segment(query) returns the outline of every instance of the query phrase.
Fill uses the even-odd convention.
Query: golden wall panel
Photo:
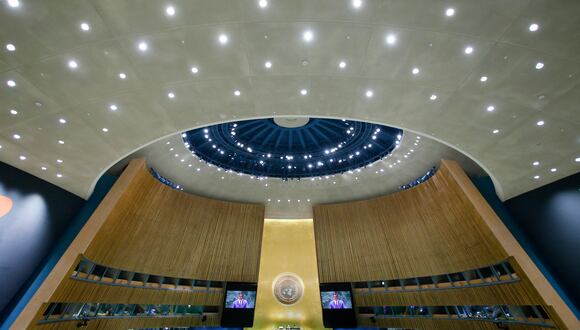
[[[264,226],[264,236],[262,242],[262,252],[260,260],[260,271],[255,315],[254,328],[272,330],[274,326],[293,325],[299,325],[304,329],[322,329],[322,309],[320,300],[319,285],[316,260],[313,223],[311,219],[295,220],[288,220],[266,219]],[[293,305],[287,306],[277,301],[272,290],[273,282],[277,276],[284,273],[293,273],[300,277],[304,284],[303,297]]]

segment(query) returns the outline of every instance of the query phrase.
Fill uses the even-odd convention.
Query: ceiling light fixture
[[[578,158],[575,158],[575,162],[580,162],[580,157],[576,157]]]
[[[372,90],[368,90],[365,92],[365,96],[368,98],[372,98],[374,96],[374,92]]]
[[[64,124],[68,123],[67,122],[66,119],[62,118],[59,118],[59,123]]]
[[[473,53],[474,49],[472,46],[467,46],[464,50],[465,54],[469,54],[468,55]]]
[[[62,140],[58,140],[58,143],[62,145],[63,143],[64,145],[64,141]]]
[[[535,66],[536,69],[539,70],[543,68],[544,67],[544,63],[542,62],[537,62]]]
[[[105,132],[105,133],[109,131],[108,128],[105,127],[105,128],[100,129],[103,131],[101,132]]]
[[[11,80],[9,80],[5,83],[10,87],[15,87],[16,85],[15,81]]]
[[[309,42],[310,42],[314,39],[314,35],[312,31],[311,30],[308,30],[304,31],[302,36],[304,41]]]
[[[143,52],[144,52],[148,50],[148,44],[146,42],[142,41],[138,43],[138,49]]]
[[[551,172],[553,173],[557,171],[557,168],[551,168],[550,171]]]
[[[340,69],[342,69],[346,68],[347,65],[345,61],[340,61],[338,66],[339,66]]]
[[[390,45],[394,45],[396,43],[397,39],[396,35],[392,34],[388,34],[385,39],[387,44]]]
[[[6,49],[11,52],[15,51],[16,49],[16,48],[12,43],[11,45],[10,43],[6,45]]]
[[[10,112],[10,114],[15,115],[19,114],[18,113],[18,111],[14,109],[11,109]]]
[[[411,70],[413,71],[411,71],[413,75],[415,75],[419,74],[420,70],[420,69],[416,67]]]
[[[438,96],[436,94],[432,94],[430,97],[430,100],[434,101],[435,100],[436,100]]]
[[[488,77],[486,76],[481,76],[480,79],[481,82],[486,82],[488,79]]]
[[[529,25],[529,31],[534,32],[535,32],[539,29],[539,25],[537,23],[533,23]]]
[[[20,4],[19,0],[8,0],[7,2],[8,6],[13,7],[11,8],[16,8],[20,6]]]
[[[235,90],[234,93],[235,96],[240,96],[241,94],[242,93],[238,90]]]
[[[536,180],[540,179],[540,176],[539,175],[535,175],[533,178]]]
[[[500,130],[496,129],[492,131],[493,134],[497,134],[500,132],[498,131]]]
[[[451,17],[455,15],[455,9],[451,7],[446,9],[445,14],[447,17]]]
[[[17,140],[21,139],[21,136],[18,134],[13,134],[13,138]]]
[[[170,5],[166,7],[165,11],[168,16],[174,16],[176,12],[174,7]]]
[[[62,174],[58,173],[55,175],[59,178],[62,178],[64,176]]]
[[[111,104],[109,108],[110,108],[111,111],[117,111],[118,109],[118,108],[115,104]]]
[[[535,124],[538,126],[542,126],[546,123],[542,120],[539,121]]]
[[[84,22],[83,21],[80,25],[81,30],[85,31],[89,31],[90,29],[90,25],[88,23]]]
[[[489,112],[493,112],[495,110],[495,106],[491,105],[489,105],[486,110]]]
[[[272,67],[272,63],[269,61],[267,61],[264,63],[264,67],[268,69],[270,69]]]
[[[227,44],[229,40],[229,38],[225,33],[224,35],[223,33],[219,35],[218,38],[219,43],[223,45]]]
[[[534,166],[539,166],[540,164],[540,162],[539,161],[535,161],[531,164]]]
[[[308,90],[304,89],[301,89],[300,92],[300,94],[304,96],[308,94]]]
[[[127,78],[126,74],[122,72],[120,73],[119,74],[119,78],[123,80]]]
[[[21,160],[25,160],[28,158],[26,156],[22,155],[20,155],[19,158]]]
[[[192,69],[191,70],[192,74],[197,74],[199,71],[198,67],[194,66],[190,68]]]
[[[266,8],[268,5],[268,1],[266,0],[259,0],[258,2],[258,6],[261,8]]]
[[[361,8],[362,4],[363,4],[362,0],[352,0],[352,6],[357,9]]]
[[[78,67],[78,63],[76,61],[72,60],[71,59],[68,63],[69,68],[74,69],[76,69]]]
[[[173,99],[175,98],[175,94],[172,92],[168,92],[167,95],[168,98]]]

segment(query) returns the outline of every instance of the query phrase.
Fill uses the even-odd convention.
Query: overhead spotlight
[[[550,171],[551,172],[553,173],[557,171],[557,168],[551,168]]]
[[[242,93],[238,90],[235,90],[234,93],[235,96],[240,96],[241,94]]]
[[[110,108],[111,111],[115,111],[119,109],[118,108],[115,104],[111,104],[109,108]]]
[[[357,9],[361,7],[363,3],[362,0],[352,0],[352,6]]]
[[[536,69],[539,70],[543,68],[544,67],[544,63],[542,62],[537,62],[535,66]]]
[[[431,100],[433,101],[437,99],[437,95],[436,94],[432,94],[430,97],[430,101]]]
[[[541,178],[540,177],[539,175],[535,175],[533,178],[537,180]]]
[[[138,43],[138,49],[143,52],[144,52],[148,50],[148,44],[146,42],[142,41]]]
[[[374,92],[372,90],[368,90],[365,92],[365,96],[368,98],[372,98],[374,96]]]
[[[480,79],[481,82],[486,82],[488,79],[488,77],[486,76],[481,76]]]
[[[455,9],[451,7],[446,9],[445,14],[447,17],[451,17],[455,15]]]
[[[415,75],[419,74],[420,70],[420,69],[416,67],[411,70],[413,71],[411,71],[413,75]]]
[[[535,161],[531,164],[534,166],[539,166],[540,164],[540,162],[539,161]]]
[[[266,0],[259,0],[258,2],[258,6],[261,8],[266,8],[268,5],[268,1]]]
[[[90,25],[88,23],[84,22],[80,24],[80,26],[81,30],[85,31],[89,31],[90,29]]]
[[[538,126],[542,126],[546,123],[542,120],[539,121],[535,124]]]
[[[10,43],[6,45],[6,49],[11,52],[15,51],[16,49],[16,48],[12,43],[11,45]]]
[[[529,31],[534,32],[535,32],[539,29],[539,25],[537,23],[533,23],[529,25]]]
[[[7,3],[9,7],[16,8],[20,6],[20,4],[19,0],[8,0]]]
[[[492,105],[490,105],[487,107],[487,111],[489,112],[493,112],[495,109],[496,108]]]
[[[175,98],[175,94],[172,92],[168,92],[167,95],[167,97],[171,99]]]
[[[10,112],[10,114],[15,115],[19,114],[18,113],[18,111],[14,109],[11,109]]]
[[[167,6],[165,11],[168,16],[174,16],[176,12],[174,7],[172,6]]]
[[[101,132],[105,132],[105,133],[109,131],[108,128],[105,127],[105,128],[100,129],[103,131]]]
[[[496,129],[492,131],[493,134],[497,134],[500,132],[498,131],[500,130]]]
[[[388,34],[386,37],[386,43],[390,45],[394,45],[396,43],[397,39],[396,35],[392,34]]]
[[[123,80],[126,79],[127,75],[125,73],[121,72],[120,74],[119,72],[119,78]]]
[[[306,30],[305,32],[304,30],[302,37],[303,35],[303,40],[307,42],[311,42],[314,38],[314,35],[312,31],[310,30]]]
[[[78,63],[76,61],[72,60],[71,59],[68,63],[69,68],[74,69],[76,69],[78,67]]]
[[[6,82],[7,86],[11,87],[15,87],[16,86],[16,82],[13,80],[9,80]]]
[[[301,89],[300,92],[300,94],[304,96],[308,94],[308,90],[304,89]]]
[[[346,68],[347,65],[345,61],[340,61],[338,66],[339,66],[340,69],[342,69]]]
[[[59,118],[59,123],[64,124],[66,124],[67,120],[66,122],[66,119],[62,118]]]
[[[229,38],[225,33],[224,35],[223,33],[219,35],[218,38],[219,43],[223,45],[227,44],[229,40]]]
[[[272,67],[272,63],[269,61],[267,61],[264,63],[264,67],[268,69],[270,69]]]
[[[197,74],[199,71],[198,67],[194,66],[190,68],[192,69],[191,70],[192,74]]]
[[[467,46],[464,50],[464,53],[470,55],[468,54],[472,54],[474,50],[475,49],[471,46]]]

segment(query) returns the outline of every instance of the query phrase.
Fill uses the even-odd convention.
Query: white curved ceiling
[[[260,7],[257,0],[165,1],[113,0],[82,1],[1,0],[0,6],[0,160],[33,174],[86,198],[100,175],[121,158],[156,140],[188,129],[227,120],[286,115],[330,116],[366,120],[403,128],[437,139],[471,156],[494,177],[501,198],[509,198],[574,173],[580,169],[580,33],[580,2],[544,0],[479,1],[363,0],[361,8],[354,8],[351,0],[269,0],[265,9]],[[303,32],[312,31],[313,41],[303,41]],[[220,33],[228,36],[227,45],[219,42]],[[166,14],[168,4],[176,10],[172,17]],[[455,8],[454,16],[445,16],[448,7]],[[147,42],[147,51],[139,50],[139,42]],[[394,35],[397,41],[389,45],[386,37]],[[87,32],[80,28],[83,21],[91,27]],[[528,30],[532,23],[538,24],[537,32]],[[372,90],[374,96],[366,98],[366,90]],[[6,84],[11,79],[16,84],[13,88]],[[486,110],[492,104],[495,111]]]

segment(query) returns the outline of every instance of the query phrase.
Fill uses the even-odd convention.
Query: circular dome
[[[192,130],[182,134],[185,146],[201,159],[224,169],[260,177],[276,177],[287,179],[329,175],[353,170],[374,162],[387,156],[395,149],[402,137],[402,130],[390,127],[365,122],[345,120],[314,118],[305,118],[299,126],[279,125],[280,121],[273,119],[260,119],[226,123]]]

